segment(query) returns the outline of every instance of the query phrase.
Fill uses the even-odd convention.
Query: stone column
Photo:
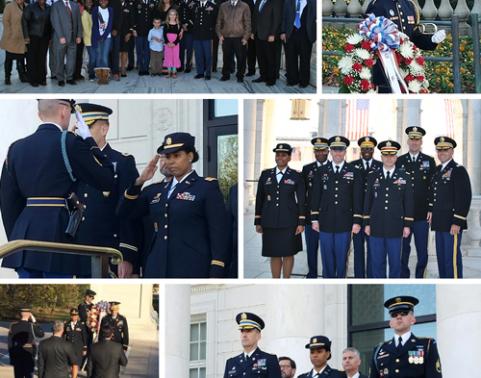
[[[437,334],[438,348],[440,353],[443,376],[448,377],[455,377],[472,376],[473,372],[479,370],[479,357],[481,354],[481,345],[479,341],[481,338],[481,329],[479,325],[481,322],[481,285],[437,285],[436,291],[437,303]]]
[[[252,180],[255,178],[256,144],[257,135],[256,134],[257,108],[257,100],[244,100],[244,125],[243,130],[244,134],[244,180]],[[254,188],[255,186],[253,182],[244,181],[244,188],[245,192],[244,205],[247,206],[254,195]]]
[[[331,285],[327,286],[311,285],[282,285],[270,285],[265,287],[266,291],[266,312],[269,316],[260,346],[271,353],[286,355],[294,359],[298,365],[297,374],[308,371],[311,367],[308,350],[304,348],[312,335],[324,335],[332,339],[332,359],[328,362],[333,366],[341,366],[341,354],[347,339],[347,285]]]
[[[189,377],[189,367],[190,317],[190,299],[191,287],[188,285],[165,285],[165,322],[164,335],[160,335],[161,341],[165,346],[165,358],[164,369],[166,377]]]
[[[473,195],[481,195],[481,154],[480,150],[481,142],[481,129],[479,126],[479,122],[481,115],[481,100],[467,100],[467,120],[467,129],[466,152],[467,154],[466,167],[470,176]]]

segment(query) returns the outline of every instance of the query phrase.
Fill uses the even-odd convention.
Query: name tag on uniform
[[[207,7],[205,10],[210,12],[214,10],[215,9],[211,7]]]
[[[285,184],[290,185],[295,185],[295,181],[294,181],[290,179],[286,179],[282,182]]]
[[[184,193],[178,193],[176,197],[176,199],[182,200],[193,201],[195,200],[196,196],[191,194],[192,193],[186,192],[182,192]]]

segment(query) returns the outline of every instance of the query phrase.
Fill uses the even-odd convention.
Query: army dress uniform
[[[322,166],[328,164],[327,158],[324,163],[320,163],[318,160],[303,166],[302,173],[306,189],[306,209],[305,211],[306,217],[305,238],[307,255],[308,271],[306,278],[318,278],[318,260],[319,238],[319,233],[311,228],[310,208],[310,192],[312,189],[313,182],[316,171]],[[328,141],[326,138],[316,137],[311,140],[314,150],[328,149]]]
[[[366,14],[373,14],[377,17],[383,16],[395,23],[399,31],[407,35],[414,44],[419,48],[423,50],[435,50],[438,44],[431,41],[432,34],[426,34],[421,31],[419,26],[420,14],[418,7],[413,0],[372,0],[367,7]],[[379,93],[391,93],[391,89],[380,62],[373,67],[373,81],[378,87]]]
[[[212,41],[214,36],[218,9],[216,4],[210,1],[198,0],[200,1],[195,1],[192,12],[192,33],[194,50],[197,74],[197,78],[205,77],[206,79],[210,79],[212,67]]]
[[[462,239],[462,231],[467,229],[467,216],[470,208],[472,197],[472,191],[469,176],[465,168],[454,161],[455,160],[451,160],[444,165],[441,164],[437,166],[433,176],[431,186],[432,188],[428,206],[428,211],[432,212],[431,229],[436,232],[436,251],[439,273],[440,278],[463,278],[462,256],[460,247]],[[446,137],[439,137],[435,139],[436,149],[452,146],[451,148],[456,148],[456,142],[450,138]],[[450,230],[452,225],[456,225],[460,226],[460,230],[459,234],[451,235]]]
[[[72,344],[76,358],[76,365],[82,366],[82,362],[83,358],[82,353],[87,351],[89,338],[87,328],[84,322],[79,320],[75,323],[71,321],[65,322],[64,330],[64,337],[66,341]]]
[[[102,318],[100,330],[104,327],[111,327],[113,330],[113,334],[112,341],[121,344],[124,350],[127,350],[129,345],[129,333],[127,319],[123,315],[119,314],[114,318],[110,313]],[[99,337],[102,341],[103,335],[101,330]]]
[[[178,10],[180,22],[182,26],[186,25],[186,30],[183,31],[183,36],[180,42],[180,58],[181,64],[180,71],[185,70],[186,74],[190,72],[192,68],[193,46],[192,25],[193,27],[192,13],[196,3],[192,0],[179,0],[179,8]]]
[[[320,375],[317,375],[317,374],[313,368],[310,372],[304,373],[298,376],[298,378],[345,378],[346,376],[344,375],[339,371],[330,367],[331,366],[327,365],[326,366]]]
[[[409,173],[395,167],[389,172],[384,172],[384,166],[380,171],[369,173],[367,181],[367,189],[364,201],[364,225],[370,225],[370,236],[369,241],[371,249],[371,260],[373,268],[373,278],[386,278],[386,255],[389,260],[389,278],[400,278],[401,270],[400,266],[403,231],[403,227],[410,227],[414,219],[413,192]],[[397,142],[389,141],[383,141],[378,146],[382,153],[395,153],[401,148]]]
[[[396,166],[410,173],[414,195],[414,221],[411,227],[412,231],[408,238],[403,238],[403,244],[401,258],[401,278],[410,278],[410,271],[408,266],[411,249],[411,243],[412,235],[414,234],[415,243],[418,262],[417,260],[415,275],[416,278],[424,278],[425,273],[428,261],[428,247],[429,225],[426,219],[428,210],[428,203],[431,181],[436,165],[433,157],[427,155],[421,152],[414,158],[409,152],[397,158]],[[425,135],[424,129],[415,126],[406,128],[406,133],[409,137],[418,139]]]
[[[44,332],[37,324],[27,321],[21,320],[11,324],[8,334],[8,351],[10,359],[10,363],[14,368],[15,378],[31,378],[33,374],[35,363],[34,361],[37,347],[34,342],[35,338],[44,337]]]
[[[219,278],[225,275],[225,263],[228,258],[228,219],[223,197],[216,179],[208,177],[201,177],[193,170],[178,181],[174,179],[158,186],[159,191],[151,191],[141,196],[141,187],[133,186],[125,192],[123,200],[119,209],[120,213],[133,218],[142,217],[148,214],[155,220],[154,226],[155,230],[153,239],[150,243],[150,252],[146,258],[144,278]],[[174,133],[166,136],[163,145],[158,149],[158,153],[166,154],[173,153],[189,146],[194,147],[195,138],[188,133]]]
[[[286,166],[281,172],[278,167],[265,170],[261,173],[258,183],[255,207],[255,225],[262,225],[262,256],[271,257],[281,257],[292,256],[302,250],[302,241],[301,234],[295,235],[296,228],[305,225],[305,187],[302,174]],[[289,152],[292,148],[287,144],[278,144],[273,151]]]
[[[318,374],[315,369],[311,369],[311,371],[300,375],[299,374],[298,378],[345,378],[345,376],[341,371],[331,368],[327,363],[319,374]],[[305,349],[324,349],[329,352],[331,352],[331,341],[328,337],[321,335],[310,337],[309,343],[305,345]],[[331,359],[332,355],[331,354],[328,358],[329,361]]]
[[[65,233],[69,218],[66,199],[74,189],[74,180],[80,180],[87,183],[101,191],[111,191],[114,180],[111,163],[100,152],[93,138],[83,139],[70,132],[62,131],[60,126],[52,123],[44,123],[39,126],[35,133],[12,144],[3,167],[0,189],[1,212],[8,240],[24,239],[57,242],[73,242]],[[43,253],[23,250],[4,258],[1,266],[15,269],[21,278],[40,278],[46,276],[53,278],[68,278],[78,273],[78,268],[75,263],[76,259],[73,255],[54,253]],[[65,144],[61,143],[64,134]]]
[[[132,21],[131,26],[132,30],[136,32],[137,36],[135,39],[135,43],[137,59],[137,64],[139,75],[147,75],[149,72],[150,54],[149,43],[147,38],[150,29],[152,28],[153,14],[157,3],[153,0],[135,0],[131,18]]]
[[[372,277],[372,272],[371,255],[369,241],[369,236],[366,235],[362,227],[358,233],[353,235],[354,263],[354,277],[359,278]],[[375,171],[381,170],[383,165],[381,161],[372,158],[368,160],[361,158],[351,162],[352,165],[359,170],[363,183],[363,199],[367,190],[367,178],[369,173]],[[364,147],[371,148],[376,147],[377,143],[376,139],[370,136],[359,138],[358,142],[358,146],[362,148]]]

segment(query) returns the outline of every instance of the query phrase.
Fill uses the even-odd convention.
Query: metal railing
[[[118,250],[113,248],[88,245],[86,245],[39,241],[25,240],[15,240],[1,246],[0,247],[0,259],[4,258],[12,254],[22,250],[27,250],[37,252],[48,252],[79,255],[91,257],[91,278],[102,278],[107,276],[103,268],[102,259],[105,258],[110,258],[110,262],[114,265],[120,264],[123,260],[122,253]]]
[[[425,56],[425,61],[438,62],[451,62],[452,65],[453,75],[454,93],[461,93],[462,89],[461,84],[461,71],[460,73],[461,63],[459,29],[459,17],[453,15],[451,21],[429,21],[439,26],[447,27],[451,29],[452,39],[452,57],[445,57]],[[326,23],[357,24],[363,21],[365,19],[357,18],[333,17],[322,17],[323,27]],[[343,56],[345,52],[336,50],[323,50],[322,52],[323,56]],[[478,34],[478,55],[475,53],[474,57],[479,56],[479,32]],[[473,42],[474,40],[474,32],[477,28],[473,28]],[[481,81],[481,69],[479,70],[480,76],[480,83]],[[471,15],[476,18],[477,23],[477,15]]]

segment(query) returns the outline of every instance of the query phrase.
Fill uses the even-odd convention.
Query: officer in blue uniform
[[[112,329],[113,331],[112,341],[121,344],[124,350],[127,351],[129,346],[129,332],[127,318],[119,313],[119,308],[120,302],[112,301],[110,304],[110,313],[102,318],[100,329],[99,340],[104,340],[105,337],[102,331],[108,328]]]
[[[302,173],[306,189],[306,220],[305,237],[307,254],[308,270],[307,278],[318,278],[318,260],[319,238],[319,233],[311,228],[310,208],[310,193],[312,189],[313,182],[316,171],[322,166],[328,164],[328,156],[329,150],[328,143],[328,139],[321,137],[316,137],[311,140],[316,161],[303,166]]]
[[[81,323],[82,321],[86,325],[87,337],[87,350],[89,354],[93,340],[93,336],[91,328],[88,325],[89,314],[91,310],[94,306],[94,301],[96,294],[96,292],[90,289],[86,289],[84,296],[84,301],[78,305],[78,312]],[[84,364],[87,357],[84,355],[83,360],[81,365],[78,366],[80,370]]]
[[[289,278],[294,264],[294,255],[302,249],[302,239],[301,235],[304,230],[305,218],[305,185],[301,173],[291,169],[288,165],[291,158],[292,148],[289,144],[279,142],[273,150],[275,153],[276,167],[262,171],[258,184],[255,207],[255,220],[256,232],[262,233],[262,256],[271,257],[271,270],[273,278],[281,278],[281,270],[284,278]]]
[[[361,150],[361,158],[350,162],[360,171],[363,182],[363,199],[367,190],[367,178],[369,173],[375,171],[382,169],[382,162],[373,158],[374,149],[377,145],[377,140],[371,136],[363,136],[358,141],[358,145]],[[355,278],[365,278],[367,273],[367,278],[372,278],[372,272],[371,255],[369,241],[369,237],[364,232],[363,227],[358,233],[353,235],[354,261],[354,274]],[[367,258],[366,255],[366,243],[367,245]]]
[[[414,308],[419,302],[417,298],[410,296],[399,296],[388,299],[384,305],[388,310],[391,317],[390,326],[395,332],[393,338],[379,344],[374,350],[371,365],[370,378],[387,378],[398,377],[421,378],[442,378],[440,358],[438,353],[436,341],[431,338],[426,338],[416,337],[411,331],[411,327],[416,321],[414,314]]]
[[[311,211],[312,227],[315,231],[319,231],[324,278],[345,278],[346,274],[348,252],[351,241],[351,233],[359,233],[363,219],[362,211],[363,191],[363,181],[359,170],[353,165],[345,161],[346,150],[350,143],[348,139],[342,136],[333,136],[328,140],[331,157],[331,163],[319,168],[315,175],[311,195]]]
[[[369,240],[371,251],[371,258],[373,274],[373,278],[386,278],[386,255],[389,260],[389,278],[400,278],[401,270],[401,258],[402,238],[409,236],[414,213],[413,196],[410,174],[395,166],[397,153],[400,149],[400,144],[394,141],[389,140],[378,143],[378,148],[381,152],[383,167],[380,171],[368,173],[367,190],[364,202],[364,215],[365,233],[370,236]]]
[[[114,185],[112,191],[100,191],[83,182],[78,182],[76,193],[83,205],[84,209],[82,220],[74,241],[79,244],[105,246],[117,249],[122,252],[124,260],[118,267],[111,267],[120,278],[127,278],[131,276],[134,270],[138,270],[137,266],[138,254],[138,245],[141,229],[139,225],[128,219],[117,216],[116,211],[125,190],[133,184],[138,176],[134,156],[122,153],[114,149],[107,143],[106,139],[109,128],[109,115],[113,113],[110,108],[100,105],[89,103],[77,104],[81,109],[82,117],[89,128],[96,142],[105,158],[111,161],[114,172]],[[86,257],[78,257],[78,264],[83,276],[91,276],[90,259]]]
[[[132,29],[135,40],[138,72],[139,76],[149,75],[150,52],[148,39],[147,39],[149,31],[152,27],[152,21],[153,15],[157,2],[154,0],[135,0],[131,16],[132,18]]]
[[[436,232],[436,251],[440,278],[463,278],[463,273],[461,249],[462,233],[467,227],[467,218],[472,198],[472,191],[469,176],[465,168],[454,161],[453,156],[456,143],[452,138],[442,136],[435,139],[437,154],[441,164],[437,166],[431,182],[431,193],[428,206],[428,221],[431,225],[431,229]]]
[[[320,335],[311,337],[309,343],[304,347],[310,350],[310,359],[313,366],[310,372],[299,375],[298,378],[344,378],[344,375],[339,371],[330,367],[327,362],[331,357],[331,341],[325,336]]]
[[[11,144],[3,168],[0,189],[1,212],[8,240],[25,239],[58,242],[72,242],[71,237],[64,234],[70,218],[66,200],[71,194],[77,180],[87,183],[101,191],[112,191],[114,176],[110,162],[103,156],[91,135],[90,131],[78,114],[77,117],[77,135],[67,131],[70,121],[73,102],[69,100],[38,100],[39,116],[43,122],[35,133]],[[3,259],[2,266],[15,269],[21,278],[68,278],[79,273],[75,256],[57,253],[43,253],[32,251],[21,251]]]
[[[154,175],[159,156],[154,157],[133,185],[125,193],[119,209],[120,216],[126,215],[135,219],[149,214],[153,217],[155,230],[153,239],[150,243],[150,250],[145,265],[144,278],[219,278],[225,275],[225,263],[228,256],[228,227],[227,214],[222,194],[216,179],[198,176],[192,166],[199,158],[195,145],[195,137],[187,133],[174,133],[166,136],[162,145],[157,152],[164,155],[167,167],[173,176],[172,180],[161,185],[147,195],[140,196],[142,185]]]
[[[258,347],[258,342],[261,337],[261,332],[265,325],[264,321],[260,317],[253,313],[243,312],[236,315],[236,321],[239,326],[241,342],[244,351],[238,356],[228,359],[225,366],[224,378],[250,378],[254,377],[277,378],[281,378],[281,373],[278,361],[277,356],[263,351]]]
[[[420,12],[417,4],[412,0],[372,0],[367,7],[366,14],[373,14],[377,17],[383,16],[395,23],[399,31],[407,35],[414,44],[419,48],[425,50],[435,50],[438,44],[442,42],[445,38],[445,30],[436,31],[435,33],[425,33],[420,23]],[[378,87],[378,93],[391,93],[391,89],[384,72],[381,64],[376,64],[373,69],[373,81]]]
[[[196,0],[192,10],[192,31],[193,43],[197,73],[193,78],[198,79],[204,78],[206,80],[211,80],[212,60],[212,41],[214,37],[218,8],[214,2],[207,0]]]
[[[414,234],[415,243],[418,262],[417,260],[415,275],[416,278],[424,278],[426,268],[428,261],[428,245],[429,225],[427,221],[428,201],[431,179],[436,166],[434,158],[421,152],[422,138],[426,133],[423,128],[416,126],[412,126],[405,129],[408,139],[409,152],[399,157],[396,163],[396,166],[410,173],[412,185],[414,193],[414,221],[411,227],[411,232],[408,237],[403,239],[403,244],[401,258],[401,278],[410,278],[410,271],[408,266],[411,249],[411,243],[412,235]]]
[[[70,321],[65,322],[64,327],[64,339],[68,342],[72,344],[74,352],[76,359],[76,364],[80,368],[82,365],[82,361],[83,357],[87,355],[87,351],[89,343],[89,337],[87,329],[85,322],[81,321],[79,318],[79,311],[73,307],[70,311]]]

